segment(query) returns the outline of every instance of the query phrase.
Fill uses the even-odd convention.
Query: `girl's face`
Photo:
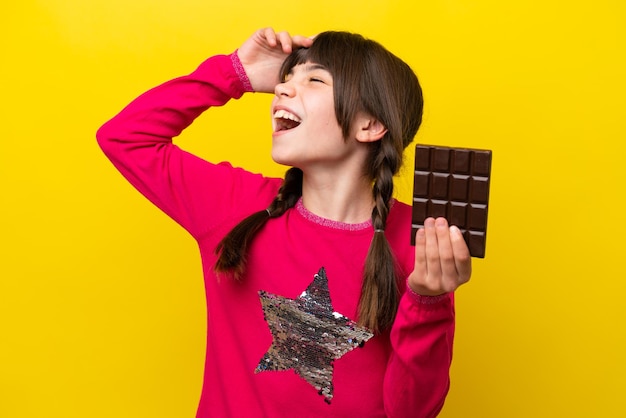
[[[294,66],[283,82],[277,85],[271,109],[272,113],[273,127],[272,158],[279,164],[298,167],[304,171],[318,167],[326,170],[352,158],[357,141],[352,138],[344,139],[341,128],[337,121],[335,113],[332,75],[322,66],[310,62]]]

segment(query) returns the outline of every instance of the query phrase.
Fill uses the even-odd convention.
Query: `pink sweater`
[[[454,310],[452,294],[429,299],[404,290],[393,329],[372,338],[361,347],[364,333],[345,337],[341,332],[357,332],[349,318],[356,318],[364,261],[373,233],[371,223],[343,224],[318,217],[299,204],[281,217],[271,219],[256,237],[249,254],[247,275],[241,283],[225,278],[217,279],[213,269],[217,242],[244,217],[269,205],[282,181],[251,173],[226,163],[212,164],[180,149],[171,141],[209,107],[221,105],[251,89],[236,54],[211,57],[191,74],[165,83],[141,95],[97,131],[99,145],[121,173],[151,201],[185,228],[198,241],[204,273],[208,316],[207,347],[203,387],[196,417],[428,417],[438,415],[448,391],[454,329]],[[413,268],[413,249],[410,245],[411,207],[397,201],[393,204],[385,233],[406,276]],[[320,307],[329,312],[323,323],[309,315]]]

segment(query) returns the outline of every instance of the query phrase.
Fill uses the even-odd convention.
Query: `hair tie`
[[[374,233],[384,233],[384,229],[376,229],[375,228]]]
[[[265,211],[267,212],[269,218],[270,217],[271,219],[271,213],[269,208],[268,207]]]

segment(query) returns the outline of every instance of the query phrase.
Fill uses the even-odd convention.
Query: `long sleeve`
[[[172,143],[172,138],[178,135],[209,107],[223,105],[233,98],[238,98],[252,89],[237,56],[235,52],[230,55],[220,55],[207,59],[191,74],[171,80],[142,94],[98,130],[97,138],[102,150],[126,179],[152,202],[197,238],[224,220],[219,216],[228,216],[232,208],[247,209],[238,203],[246,200],[246,193],[256,193],[255,187],[270,187],[263,178],[238,169],[234,169],[227,163],[214,165],[181,149]],[[248,187],[238,188],[238,183],[245,180]],[[242,190],[235,195],[232,190]]]
[[[437,297],[421,297],[408,289],[402,297],[396,319],[391,331],[392,353],[388,363],[384,385],[384,400],[386,413],[389,418],[410,417],[415,418],[436,417],[442,408],[450,386],[449,371],[452,359],[452,349],[454,333],[454,311],[453,294],[448,294]]]

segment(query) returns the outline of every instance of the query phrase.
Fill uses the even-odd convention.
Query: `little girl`
[[[310,38],[260,29],[233,54],[210,57],[189,75],[171,80],[141,95],[97,131],[98,143],[119,171],[146,197],[185,228],[198,241],[204,273],[208,315],[207,346],[203,387],[197,417],[427,417],[438,415],[448,391],[454,329],[453,292],[471,277],[471,259],[459,229],[442,219],[428,219],[417,233],[415,248],[410,245],[411,207],[393,199],[393,177],[401,166],[403,149],[412,141],[420,124],[423,105],[420,84],[409,66],[375,42],[347,32],[326,32]],[[171,142],[203,112],[254,91],[274,94],[271,110],[273,118],[272,159],[290,168],[283,179],[269,178],[223,163],[210,163],[178,148]]]

